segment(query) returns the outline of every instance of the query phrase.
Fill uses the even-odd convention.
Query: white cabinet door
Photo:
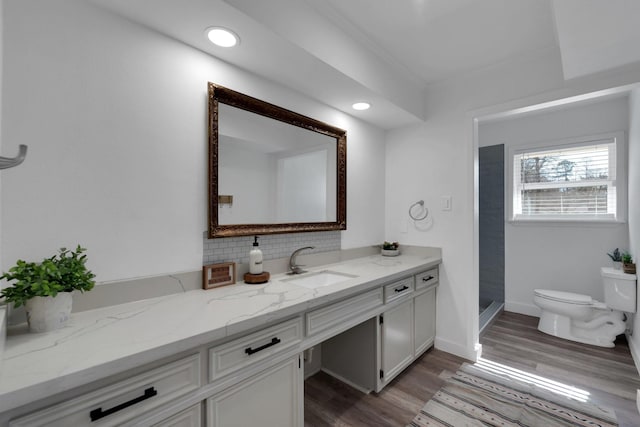
[[[187,409],[182,411],[175,415],[159,423],[154,425],[154,427],[202,427],[201,414],[201,404],[199,403]]]
[[[415,341],[415,356],[417,357],[432,345],[434,341],[436,330],[436,288],[435,286],[414,298],[414,319]]]
[[[378,389],[380,389],[412,362],[414,353],[413,324],[414,317],[413,308],[413,298],[387,311],[382,314],[383,318],[380,330],[380,345],[381,365],[380,379]]]
[[[259,426],[297,427],[303,425],[303,371],[301,367],[300,356],[295,356],[215,395],[207,400],[207,426],[212,427],[236,427]]]

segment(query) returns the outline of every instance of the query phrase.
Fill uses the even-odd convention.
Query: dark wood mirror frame
[[[267,234],[339,230],[346,230],[346,131],[319,121],[263,101],[215,84],[208,83],[209,123],[209,221],[208,238],[214,238]],[[329,222],[283,223],[267,224],[240,224],[220,225],[218,211],[218,106],[221,103],[328,136],[336,139],[337,160],[336,195],[336,222]]]

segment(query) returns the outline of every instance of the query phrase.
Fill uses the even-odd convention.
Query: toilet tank
[[[617,270],[612,268],[602,267],[601,272],[604,290],[604,301],[609,308],[616,310],[632,313],[636,313],[636,275],[624,273],[622,270]]]

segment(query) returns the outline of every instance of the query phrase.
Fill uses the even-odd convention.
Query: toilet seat
[[[592,305],[595,301],[588,295],[560,291],[541,289],[535,289],[534,294],[538,297],[554,301],[566,303],[576,305]]]

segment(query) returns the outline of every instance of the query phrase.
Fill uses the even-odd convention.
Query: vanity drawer
[[[176,414],[165,420],[164,420],[157,424],[154,424],[153,427],[202,427],[202,418],[201,414],[202,410],[200,402],[199,403],[191,407]]]
[[[438,268],[437,267],[415,275],[416,290],[424,289],[438,282]]]
[[[209,349],[209,381],[211,382],[221,377],[255,363],[300,343],[302,339],[302,319],[300,317],[266,328],[254,333]]]
[[[383,301],[382,294],[382,289],[378,288],[373,290],[319,309],[306,314],[306,332],[308,336],[321,332],[343,323],[348,320],[368,311],[382,305]]]
[[[385,304],[398,300],[410,294],[414,291],[414,282],[413,277],[409,277],[385,286],[384,285]]]
[[[162,366],[120,382],[9,422],[10,427],[33,427],[40,426],[55,427],[82,426],[95,425],[100,427],[121,425],[132,418],[151,410],[161,407],[190,392],[197,390],[200,386],[200,358],[199,353]]]

